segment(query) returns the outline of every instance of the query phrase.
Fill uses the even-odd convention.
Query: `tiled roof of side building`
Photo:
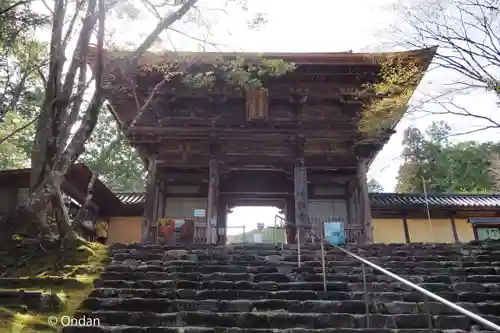
[[[145,193],[141,192],[118,192],[120,193],[116,193],[116,195],[120,201],[124,204],[140,204],[145,202]]]
[[[500,207],[500,194],[454,194],[443,193],[439,194],[428,194],[427,199],[430,206],[439,207]],[[426,203],[425,195],[418,193],[370,193],[370,201],[372,206],[400,206],[425,205]]]
[[[429,194],[427,197],[429,205],[436,207],[481,207],[500,208],[500,194]],[[388,206],[402,206],[425,205],[426,203],[424,194],[414,193],[370,193],[370,202],[373,207]],[[115,193],[123,204],[140,204],[145,202],[145,193],[137,192],[130,192],[126,193]]]

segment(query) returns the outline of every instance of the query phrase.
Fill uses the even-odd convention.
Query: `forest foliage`
[[[496,191],[497,181],[494,165],[500,150],[500,142],[486,142],[468,141],[454,142],[449,139],[451,129],[443,120],[430,125],[424,134],[417,128],[410,127],[406,129],[403,142],[404,149],[402,154],[403,162],[398,173],[397,191],[423,193],[424,181],[427,192],[442,193],[490,193]]]

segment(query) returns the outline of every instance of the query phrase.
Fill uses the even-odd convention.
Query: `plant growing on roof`
[[[260,56],[252,61],[239,57],[233,60],[225,60],[221,58],[217,61],[210,65],[209,71],[197,71],[198,67],[194,69],[193,73],[188,72],[183,74],[182,81],[185,85],[195,88],[213,88],[216,83],[221,82],[227,83],[238,88],[242,88],[246,90],[250,89],[263,88],[266,78],[275,77],[280,77],[296,69],[296,64],[280,59],[267,59]]]
[[[368,136],[373,137],[393,128],[406,111],[408,101],[423,75],[422,68],[414,61],[405,59],[391,58],[380,63],[381,68],[378,82],[363,85],[365,95],[375,96],[363,105],[364,109],[359,124],[359,130]]]

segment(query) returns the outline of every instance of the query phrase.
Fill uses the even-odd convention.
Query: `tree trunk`
[[[54,3],[50,49],[50,58],[48,75],[45,91],[44,103],[37,122],[35,138],[31,157],[32,167],[30,178],[30,208],[35,215],[40,225],[41,235],[53,235],[48,218],[54,218],[59,236],[65,239],[74,239],[76,235],[69,221],[68,215],[61,196],[61,184],[64,179],[64,175],[70,166],[84,150],[84,146],[91,134],[97,121],[98,115],[105,97],[102,82],[104,67],[104,50],[105,0],[99,0],[98,4],[99,8],[95,11],[96,0],[88,1],[88,12],[82,24],[76,52],[67,72],[63,83],[62,80],[64,63],[64,47],[66,43],[63,36],[63,24],[66,11],[66,2],[61,0],[55,0]],[[77,68],[83,69],[83,59],[87,54],[89,39],[96,23],[98,18],[97,47],[99,60],[96,71],[96,88],[87,108],[83,113],[83,118],[80,126],[70,139],[68,129],[73,128],[75,119],[71,117],[71,97],[75,88],[74,82]],[[125,72],[129,74],[137,65],[137,61],[154,42],[162,32],[182,17],[196,4],[199,0],[187,0],[180,9],[167,15],[144,40],[128,60],[129,65]],[[49,202],[52,206],[50,212],[46,207]]]

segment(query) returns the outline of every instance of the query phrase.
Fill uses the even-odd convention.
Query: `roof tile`
[[[429,194],[427,197],[429,205],[436,207],[481,207],[500,208],[500,194],[494,194]],[[407,205],[426,205],[425,197],[423,194],[397,193],[369,193],[372,208],[373,207],[382,206]],[[137,192],[138,193],[117,193],[117,196],[123,204],[140,204],[145,202],[145,194]]]

